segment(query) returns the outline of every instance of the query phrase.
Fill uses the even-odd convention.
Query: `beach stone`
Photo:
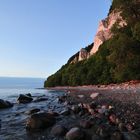
[[[93,99],[94,99],[99,96],[99,93],[93,93],[89,96]]]
[[[99,126],[96,132],[97,134],[103,138],[109,138],[107,137],[111,134],[109,134],[109,129],[105,126]]]
[[[3,109],[13,107],[13,104],[11,102],[0,99],[0,109]]]
[[[114,108],[114,106],[110,105],[108,107],[109,111],[110,110]]]
[[[117,118],[115,114],[111,114],[109,117],[109,121],[114,124],[118,123],[117,122],[117,120],[116,122]]]
[[[64,104],[66,106],[70,104],[70,102],[69,101],[65,101]]]
[[[83,103],[79,103],[78,106],[82,108],[83,108]]]
[[[65,102],[67,97],[65,94],[64,96],[62,96],[58,97],[58,102],[61,103]]]
[[[88,111],[87,110],[82,108],[80,112],[77,114],[80,116],[82,116],[88,113]]]
[[[29,111],[25,112],[26,114],[30,115],[35,113],[40,112],[40,109],[36,108],[34,109],[33,109]]]
[[[1,128],[1,118],[0,120],[0,130]]]
[[[60,125],[56,125],[52,128],[51,133],[52,135],[57,136],[64,136],[65,135],[67,130],[66,129],[66,128]]]
[[[126,124],[126,127],[128,131],[132,131],[134,128],[135,127],[131,124],[130,123]]]
[[[44,97],[40,97],[37,99],[33,101],[36,102],[40,102],[48,100],[48,98]]]
[[[92,115],[94,116],[95,115],[95,111],[92,109],[88,109],[88,112]]]
[[[105,108],[100,108],[99,110],[98,108],[98,113],[103,114],[107,112],[107,109]]]
[[[31,98],[29,94],[29,97],[26,93],[26,95],[22,94],[20,94],[17,100],[18,103],[28,103],[32,101],[33,100],[32,96]]]
[[[140,140],[140,137],[139,137],[136,135],[132,133],[124,133],[123,136],[123,140]]]
[[[79,130],[81,129],[76,127],[71,129],[67,132],[66,136],[66,140],[84,140],[84,135],[83,131]]]
[[[51,110],[49,111],[48,112],[48,113],[55,117],[59,116],[59,114],[58,113]]]
[[[95,134],[93,135],[92,136],[92,140],[104,140],[102,138]]]
[[[71,110],[76,114],[80,112],[81,110],[81,108],[77,105],[75,105],[71,107]]]
[[[81,120],[80,122],[80,126],[83,128],[87,129],[91,127],[92,125],[90,121],[86,120]]]
[[[83,108],[87,109],[90,108],[89,104],[84,103],[82,104]]]
[[[27,93],[29,94],[24,94],[30,97],[32,97],[31,93]]]
[[[96,109],[97,105],[97,103],[93,101],[89,104],[89,107],[92,109]]]
[[[55,124],[55,120],[56,121],[54,116],[51,114],[44,112],[40,112],[42,113],[38,113],[34,114],[27,120],[26,127],[28,130],[40,129],[44,129],[49,127]]]
[[[79,98],[84,98],[84,95],[78,95]]]
[[[64,115],[65,116],[70,115],[70,110],[68,109],[66,109],[62,111],[61,110],[60,115]]]
[[[119,132],[114,132],[111,136],[110,140],[123,140],[123,136],[121,132],[117,131]]]
[[[127,129],[124,123],[119,123],[118,128],[120,131],[125,132],[127,131]]]

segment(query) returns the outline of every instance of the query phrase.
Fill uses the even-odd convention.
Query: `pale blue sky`
[[[107,16],[108,11],[110,6],[110,0],[0,0],[0,66],[0,76],[7,76],[30,77],[42,77],[44,78],[57,71],[62,65],[66,63],[70,56],[77,52],[81,48],[86,46],[93,42],[93,39],[97,29],[99,21]]]

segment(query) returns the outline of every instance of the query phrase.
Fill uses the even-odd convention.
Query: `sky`
[[[0,0],[0,66],[0,76],[21,77],[37,77],[46,78],[50,75],[56,72],[61,66],[65,64],[70,57],[81,49],[92,43],[98,26],[99,21],[107,16],[109,9],[111,3],[110,0]]]

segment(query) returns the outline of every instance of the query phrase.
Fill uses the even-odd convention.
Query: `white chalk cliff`
[[[91,55],[95,54],[98,50],[101,44],[112,37],[111,29],[116,22],[118,22],[118,24],[121,28],[122,27],[126,25],[126,22],[122,19],[121,14],[121,12],[115,11],[113,11],[107,18],[101,21],[100,21],[98,29],[94,39],[94,44],[92,49],[90,53],[90,55]]]
[[[79,53],[79,59],[77,60],[81,61],[88,58],[89,56],[89,54],[86,49],[82,48]]]
[[[126,23],[121,16],[121,12],[116,10],[110,13],[106,19],[102,20],[99,22],[99,26],[97,30],[97,32],[94,38],[93,45],[89,52],[86,49],[82,49],[77,53],[78,54],[73,56],[71,62],[69,63],[75,63],[79,61],[81,61],[85,59],[88,59],[90,56],[95,54],[98,50],[100,46],[101,45],[106,41],[111,38],[113,34],[111,33],[111,29],[116,22],[118,26],[119,24],[119,27],[122,27],[126,25]]]

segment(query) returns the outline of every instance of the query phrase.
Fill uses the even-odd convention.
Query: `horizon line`
[[[0,76],[0,78],[26,78],[39,79],[45,79],[47,78],[39,77],[32,77],[28,76],[30,77],[26,76],[25,77],[19,76]]]

